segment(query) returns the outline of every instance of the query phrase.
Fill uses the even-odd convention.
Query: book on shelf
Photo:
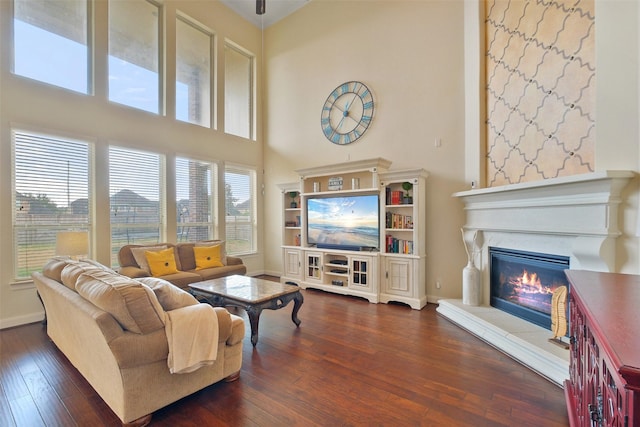
[[[412,216],[408,215],[403,215],[391,212],[387,212],[385,219],[385,227],[389,229],[413,229],[413,220]]]
[[[386,205],[398,205],[402,204],[403,196],[403,191],[399,190],[392,190],[391,188],[387,187],[386,186],[385,193],[385,201]]]
[[[409,254],[413,254],[414,245],[412,240],[398,239],[391,235],[385,235],[385,244],[386,252],[388,253]]]

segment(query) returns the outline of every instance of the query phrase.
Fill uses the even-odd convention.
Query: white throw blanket
[[[171,373],[187,373],[192,372],[203,366],[213,364],[217,356],[219,332],[217,316],[214,309],[208,304],[201,303],[166,312],[165,329],[169,347],[168,366]]]

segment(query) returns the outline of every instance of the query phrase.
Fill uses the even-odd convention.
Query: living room
[[[0,181],[12,183],[12,127],[19,126],[77,138],[89,138],[94,142],[97,176],[91,257],[108,265],[111,258],[110,237],[107,172],[108,146],[112,144],[163,154],[168,165],[178,155],[253,167],[257,172],[257,245],[254,253],[241,255],[250,275],[281,275],[281,194],[278,184],[297,181],[297,169],[378,157],[390,159],[393,169],[422,168],[428,171],[426,214],[426,286],[430,304],[442,298],[461,298],[461,272],[467,260],[459,229],[466,223],[463,204],[451,194],[486,185],[482,90],[482,2],[456,1],[314,1],[264,31],[240,18],[220,2],[164,2],[167,40],[172,40],[176,10],[193,17],[216,32],[219,52],[226,37],[256,55],[255,140],[224,133],[224,107],[218,104],[215,117],[218,126],[215,130],[174,120],[172,90],[166,93],[166,114],[157,115],[107,102],[107,2],[96,1],[95,41],[97,53],[93,79],[96,83],[93,96],[84,96],[11,74],[12,2],[0,2],[2,40],[0,80]],[[596,170],[640,170],[639,134],[640,100],[640,8],[636,1],[596,1],[597,31],[595,47],[597,78],[595,101],[597,120],[594,154]],[[336,86],[351,79],[366,82],[373,92],[377,108],[371,126],[357,142],[342,146],[330,143],[321,132],[320,115],[323,102]],[[38,321],[44,313],[31,282],[15,282],[12,213],[5,211],[0,216],[0,329]],[[624,189],[619,221],[622,234],[616,241],[618,273],[640,274],[639,195],[637,178]],[[176,235],[175,202],[167,198],[166,239]],[[12,187],[6,183],[0,190],[2,206],[12,206]],[[218,103],[222,104],[223,83],[217,82]],[[166,81],[172,81],[172,66],[166,66]],[[176,56],[168,42],[166,58]],[[225,74],[220,60],[217,69],[219,78]]]

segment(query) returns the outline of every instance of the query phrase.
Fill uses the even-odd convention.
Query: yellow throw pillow
[[[222,262],[221,257],[220,244],[215,246],[205,246],[199,247],[195,246],[193,247],[196,265],[196,270],[215,267],[223,267],[224,265]]]
[[[157,251],[146,251],[145,254],[150,270],[151,274],[155,277],[178,273],[174,252],[174,248],[166,248],[168,249]]]

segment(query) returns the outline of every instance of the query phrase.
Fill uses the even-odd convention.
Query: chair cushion
[[[206,268],[219,267],[223,267],[224,265],[221,260],[221,245],[216,245],[212,246],[202,246],[204,247],[195,246],[193,248],[196,266],[196,270],[200,270]]]
[[[146,251],[145,254],[151,274],[156,277],[178,273],[174,250],[173,248],[167,248],[167,249],[156,251]]]
[[[125,330],[138,334],[147,334],[164,327],[164,311],[153,291],[147,286],[134,279],[119,275],[115,275],[106,271],[94,271],[81,274],[76,283],[76,290],[84,298],[103,310],[111,314]]]

